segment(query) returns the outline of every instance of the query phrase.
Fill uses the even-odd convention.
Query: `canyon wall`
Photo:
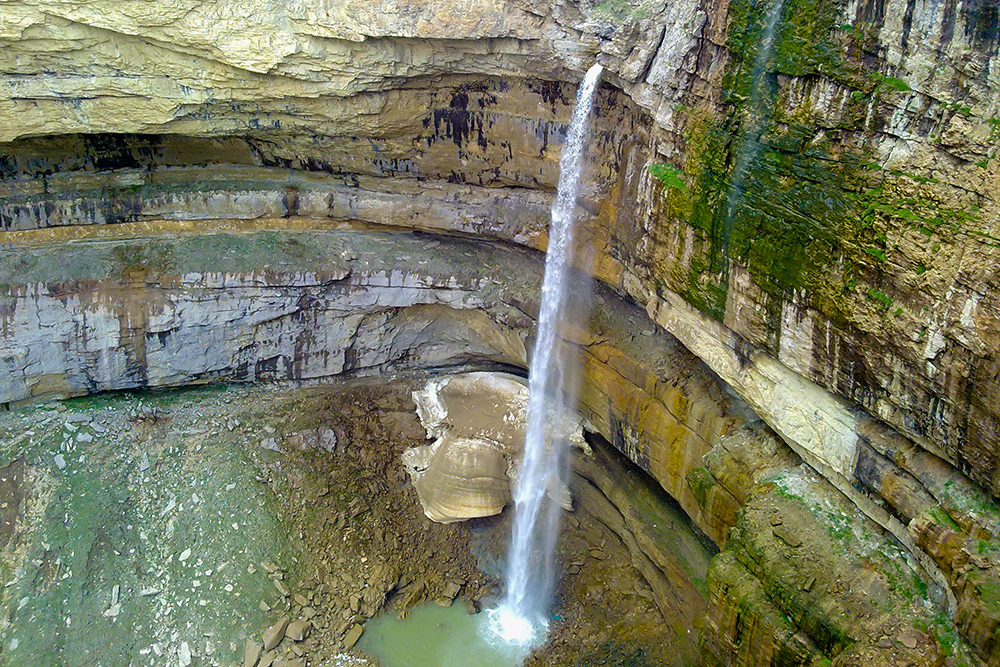
[[[580,266],[608,285],[593,331],[573,334],[588,355],[583,405],[595,428],[657,479],[723,551],[710,579],[706,662],[738,664],[808,664],[819,656],[847,660],[854,644],[817,622],[778,579],[794,574],[761,562],[755,511],[807,493],[775,482],[803,460],[823,477],[812,480],[902,545],[937,607],[982,661],[999,658],[1000,457],[998,223],[996,141],[1000,127],[1000,9],[985,0],[784,0],[770,55],[758,54],[769,3],[735,0],[577,4],[511,0],[372,2],[78,2],[70,0],[14,0],[0,11],[0,239],[4,245],[0,283],[0,402],[118,388],[229,380],[312,379],[347,372],[474,363],[522,365],[530,345],[533,261],[496,242],[541,249],[576,81],[596,58],[605,64],[583,193]],[[621,297],[640,304],[646,318],[601,337]],[[777,434],[747,437],[730,389]],[[398,229],[466,236],[428,250]],[[741,604],[756,610],[751,633],[730,612]]]

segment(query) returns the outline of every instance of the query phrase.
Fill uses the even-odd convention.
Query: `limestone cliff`
[[[464,252],[487,258],[480,278],[448,243],[419,271],[405,258],[420,248],[324,229],[336,221],[461,234],[544,249],[548,206],[576,81],[595,58],[606,63],[584,191],[581,266],[645,309],[652,338],[658,325],[699,358],[791,447],[761,468],[799,456],[906,549],[943,609],[982,661],[1000,658],[998,587],[1000,464],[1000,297],[996,141],[1000,127],[1000,8],[988,0],[783,0],[770,54],[759,54],[769,3],[750,0],[695,0],[585,3],[518,0],[355,2],[79,2],[71,0],[13,0],[0,3],[0,240],[13,245],[3,253],[0,299],[0,403],[38,395],[237,378],[316,378],[345,371],[485,361],[523,365],[532,300],[525,289],[528,262],[498,259],[496,247],[467,239]],[[579,334],[591,378],[582,397],[597,429],[656,478],[720,546],[738,525],[736,557],[765,589],[735,588],[726,595],[767,601],[756,609],[772,637],[794,630],[810,636],[808,655],[849,656],[845,642],[816,639],[823,633],[751,564],[756,481],[712,455],[735,426],[717,380],[687,357],[665,363],[618,324],[615,335]],[[296,231],[308,248],[253,249],[268,236],[227,237],[217,248],[198,248],[198,232],[262,230]],[[761,657],[724,646],[726,597],[720,594],[706,654],[732,665]],[[110,242],[149,234],[184,232],[184,241]],[[696,378],[671,388],[671,376]]]

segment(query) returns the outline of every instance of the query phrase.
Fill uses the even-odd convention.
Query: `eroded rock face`
[[[3,41],[11,75],[4,138],[26,138],[3,148],[3,174],[15,180],[0,217],[8,228],[142,219],[146,216],[317,215],[479,233],[544,246],[545,200],[529,190],[554,186],[557,152],[578,72],[598,54],[607,61],[588,183],[587,260],[597,275],[649,306],[657,320],[705,359],[782,434],[815,455],[815,461],[851,478],[857,453],[850,410],[861,408],[994,489],[996,412],[991,401],[993,331],[990,222],[996,215],[993,149],[997,37],[995,8],[978,2],[951,9],[892,1],[879,6],[787,0],[767,79],[775,105],[766,133],[750,143],[756,160],[730,214],[717,205],[730,199],[732,154],[745,142],[749,74],[761,16],[750,4],[695,0],[646,7],[652,18],[585,16],[576,4],[482,1],[461,16],[440,3],[420,2],[373,13],[350,3],[321,9],[264,3],[248,18],[201,24],[218,9],[211,3],[181,10],[175,3],[152,4],[145,21],[133,22],[134,8],[19,1],[8,8]],[[841,398],[843,407],[813,391],[822,421],[807,438],[795,410],[771,410],[766,386],[798,384],[798,376]],[[670,188],[645,170],[651,162],[667,162],[686,171],[689,189]],[[218,175],[170,172],[191,165],[227,165]],[[416,185],[411,178],[468,185],[462,190]],[[105,173],[98,178],[63,178],[77,170]],[[519,187],[503,197],[478,188]],[[210,73],[213,86],[191,76],[191,71]],[[217,177],[218,188],[191,187]],[[307,184],[295,172],[318,175]]]
[[[587,374],[581,408],[599,431],[662,484],[713,540],[725,545],[753,488],[747,476],[706,463],[735,424],[732,399],[682,346],[694,353],[810,465],[907,548],[983,660],[997,660],[999,615],[989,595],[997,580],[990,558],[1000,525],[997,380],[997,231],[998,8],[990,2],[869,2],[786,0],[764,80],[752,81],[764,8],[742,0],[655,2],[608,17],[573,2],[478,0],[457,10],[449,3],[253,3],[252,12],[213,2],[91,3],[21,0],[6,3],[0,20],[1,110],[0,225],[4,240],[0,304],[0,403],[36,396],[228,379],[317,379],[332,374],[474,362],[523,363],[533,297],[516,289],[530,272],[490,273],[505,289],[467,277],[451,285],[448,270],[411,273],[399,245],[382,246],[400,257],[375,269],[331,252],[279,259],[296,267],[226,264],[220,256],[184,272],[156,268],[170,258],[108,254],[97,239],[143,235],[160,217],[178,221],[235,218],[226,231],[245,232],[266,218],[287,231],[349,221],[467,234],[544,249],[548,205],[575,82],[596,57],[605,63],[581,205],[581,266],[646,309],[648,319],[623,332],[618,311],[577,336]],[[783,609],[758,606],[772,638],[809,624]],[[80,224],[100,228],[89,245],[64,245]],[[767,118],[754,118],[751,90],[763,86]],[[660,180],[647,167],[655,163],[682,170]],[[722,663],[738,662],[734,646],[714,648]],[[744,175],[732,173],[744,151],[751,156]],[[846,650],[837,643],[814,643],[823,654]],[[46,251],[20,251],[25,242],[50,244]],[[753,584],[726,589],[753,597]],[[719,587],[720,609],[735,598]],[[65,261],[57,272],[45,255]]]
[[[482,249],[467,245],[453,259],[471,257],[475,248],[480,262],[476,269],[448,270],[447,262],[424,260],[411,270],[396,267],[391,257],[408,252],[441,253],[440,246],[394,234],[371,236],[317,231],[307,234],[207,234],[117,243],[81,243],[55,257],[49,247],[9,249],[0,264],[2,274],[0,403],[53,393],[72,395],[102,390],[180,385],[214,379],[242,381],[315,379],[346,373],[369,373],[396,367],[429,367],[489,359],[523,366],[525,316],[502,300],[482,275],[489,261]],[[495,265],[534,271],[534,262],[498,247]],[[488,301],[497,308],[494,319],[482,309]]]
[[[403,464],[410,476],[428,518],[443,523],[498,514],[512,499],[512,485],[516,482],[518,465],[523,454],[527,419],[528,389],[524,380],[512,375],[479,372],[432,380],[421,390],[413,393],[414,404],[429,438],[437,438],[431,445],[408,449],[403,456]],[[587,450],[580,425],[577,421],[568,432],[550,434],[550,438],[562,438],[568,444]],[[571,509],[572,503],[567,480],[561,480],[547,492],[566,509]]]

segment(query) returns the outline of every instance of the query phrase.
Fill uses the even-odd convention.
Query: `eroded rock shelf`
[[[110,392],[221,383],[323,385],[349,378],[482,369],[524,373],[531,353],[549,211],[576,83],[595,59],[604,64],[580,200],[578,269],[596,278],[594,314],[563,335],[578,346],[584,375],[579,408],[590,433],[636,464],[625,469],[599,453],[579,462],[575,483],[593,515],[621,542],[665,621],[686,639],[685,657],[706,665],[988,665],[1000,661],[1000,338],[998,118],[1000,114],[1000,9],[985,0],[785,0],[762,77],[752,76],[768,4],[750,0],[405,2],[198,2],[88,3],[71,0],[14,0],[0,14],[0,405],[34,411],[40,402]],[[685,569],[655,524],[653,508],[672,504],[719,551],[704,568]],[[53,462],[19,455],[7,430],[10,479],[44,479]],[[0,484],[3,524],[21,530],[32,502]],[[0,627],[0,661],[20,665],[12,631]],[[2,560],[14,572],[28,556],[13,539]],[[752,146],[741,188],[733,189],[738,154]],[[568,634],[551,655],[570,662]],[[664,497],[636,484],[636,475],[656,483]],[[4,610],[20,604],[5,591]]]

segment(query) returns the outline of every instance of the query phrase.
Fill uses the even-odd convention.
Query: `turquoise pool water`
[[[463,604],[457,603],[447,608],[429,603],[413,609],[405,621],[399,621],[394,614],[385,614],[369,621],[359,645],[361,649],[379,661],[381,667],[515,667],[522,664],[532,647],[505,644],[490,636],[490,614],[486,612],[470,615]]]

